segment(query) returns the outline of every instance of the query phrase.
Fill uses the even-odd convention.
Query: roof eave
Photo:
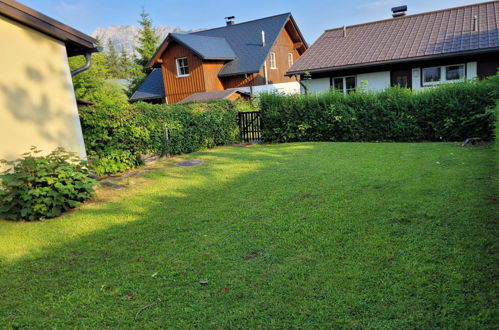
[[[37,11],[12,0],[0,0],[0,14],[43,33],[62,41],[68,46],[75,49],[75,51],[82,51],[95,48],[96,41],[97,40],[69,26],[51,18]],[[68,49],[68,53],[71,55],[72,50]]]
[[[227,57],[202,57],[203,60],[224,60],[229,61],[237,59],[237,57],[229,57],[231,58]]]
[[[390,60],[375,62],[360,63],[356,64],[313,69],[308,69],[292,71],[289,71],[284,74],[287,76],[292,76],[302,74],[306,72],[313,73],[321,73],[333,71],[337,71],[351,69],[357,69],[366,68],[389,64],[394,64],[407,63],[424,60],[429,60],[441,58],[448,58],[457,56],[472,55],[481,54],[490,52],[499,51],[499,47],[494,47],[490,48],[450,53],[423,56],[407,58],[395,60]]]
[[[129,98],[129,101],[132,102],[144,100],[158,99],[165,98],[165,96],[158,95],[154,96],[147,97],[135,98],[133,96]]]
[[[249,74],[257,73],[260,71],[248,71],[244,72],[239,72],[227,74],[220,74],[219,72],[218,76],[222,78],[236,76],[240,75]]]

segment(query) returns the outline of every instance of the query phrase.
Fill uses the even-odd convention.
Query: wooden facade
[[[177,102],[194,93],[206,91],[203,68],[203,63],[201,59],[185,47],[175,42],[171,42],[168,46],[168,51],[163,54],[162,59],[162,71],[164,79],[165,93],[168,103],[172,104]],[[184,57],[187,58],[189,69],[189,75],[185,77],[177,77],[176,59]]]
[[[297,78],[285,76],[290,66],[288,54],[293,54],[293,63],[297,61],[306,48],[292,20],[289,19],[280,33],[266,59],[266,71],[264,64],[258,72],[227,77],[219,77],[218,74],[226,62],[222,60],[203,60],[186,47],[173,40],[163,46],[163,52],[158,63],[161,64],[167,102],[171,104],[176,103],[194,93],[214,91],[232,88],[257,86],[267,84],[275,84],[296,81]],[[188,59],[189,75],[184,77],[179,77],[177,72],[176,59],[184,57]],[[275,53],[276,68],[272,69],[270,65],[270,53]],[[265,70],[268,74],[265,80]]]

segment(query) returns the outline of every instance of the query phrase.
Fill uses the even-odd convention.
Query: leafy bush
[[[80,110],[80,114],[87,151],[92,166],[97,175],[111,174],[141,165],[144,155],[155,154],[159,155],[188,153],[205,148],[209,148],[219,145],[233,143],[238,141],[237,112],[232,103],[227,100],[207,103],[197,103],[174,105],[155,105],[141,102],[128,105],[109,105],[88,107]],[[165,139],[168,133],[169,140]]]
[[[499,97],[499,88],[498,77],[487,80],[444,85],[419,91],[395,87],[380,92],[360,91],[344,95],[340,93],[332,93],[288,96],[276,94],[264,94],[260,96],[260,105],[264,124],[263,137],[265,141],[274,142],[303,141],[423,141],[462,140],[468,137],[479,137],[489,141],[493,136],[495,100]]]
[[[89,173],[86,167],[86,163],[71,153],[65,151],[60,147],[46,156],[36,156],[40,151],[33,147],[30,152],[23,154],[23,157],[14,161],[1,161],[7,168],[0,176],[0,218],[15,220],[34,220],[55,217],[67,210],[76,206],[92,196],[95,181],[89,177]]]

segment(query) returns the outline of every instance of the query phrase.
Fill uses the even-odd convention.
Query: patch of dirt
[[[261,256],[263,256],[264,253],[261,251],[254,251],[252,252],[243,258],[246,261],[250,261]]]
[[[235,144],[232,146],[241,147],[247,147],[254,146],[255,144],[247,142],[243,142]]]

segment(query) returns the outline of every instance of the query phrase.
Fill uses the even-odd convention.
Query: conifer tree
[[[106,58],[106,64],[108,68],[109,76],[109,78],[120,78],[121,74],[120,65],[117,53],[116,54],[116,49],[111,39],[108,39],[105,58]]]
[[[131,65],[129,56],[127,52],[123,46],[122,45],[119,57],[120,78],[127,79],[130,77],[130,67]]]
[[[141,28],[139,34],[138,42],[139,46],[135,48],[138,54],[137,63],[144,67],[154,54],[159,43],[159,36],[155,33],[153,28],[152,21],[148,13],[146,13],[143,8],[140,15],[140,19],[138,22]]]
[[[131,83],[128,90],[128,95],[132,95],[137,88],[139,87],[151,70],[146,68],[146,65],[154,54],[159,43],[159,36],[154,32],[152,20],[142,7],[139,23],[141,28],[140,28],[138,40],[138,47],[134,48],[138,55],[138,56],[134,58],[133,64],[130,68],[131,74]]]

